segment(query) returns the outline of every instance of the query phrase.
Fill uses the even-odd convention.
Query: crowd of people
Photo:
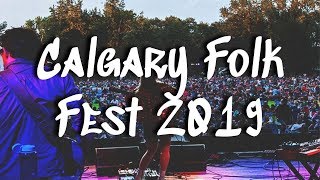
[[[243,77],[235,78],[231,76],[224,75],[222,76],[215,76],[209,80],[204,77],[189,77],[186,90],[184,95],[186,99],[191,100],[200,97],[205,98],[211,105],[212,109],[212,113],[208,132],[202,135],[212,135],[215,130],[225,126],[225,118],[221,113],[226,104],[226,100],[231,96],[233,97],[233,118],[232,127],[236,128],[238,127],[245,128],[249,126],[255,126],[255,119],[249,119],[246,115],[246,108],[249,102],[260,98],[263,115],[263,124],[262,133],[271,133],[275,134],[292,133],[307,133],[318,132],[320,129],[320,116],[319,112],[320,100],[320,75],[300,75],[280,78],[276,77],[261,78]],[[139,85],[139,79],[109,79],[107,80],[86,80],[78,81],[77,85],[84,95],[87,102],[91,103],[92,108],[103,111],[110,106],[117,106],[126,107],[126,99],[125,94],[118,93],[110,90],[111,87],[133,91]],[[182,112],[175,121],[175,126],[180,127],[185,127],[186,114],[187,108],[182,108]],[[173,87],[177,87],[176,81],[170,78],[160,79],[164,83]],[[143,137],[143,129],[138,122],[137,133],[140,137]],[[109,121],[102,115],[95,119],[99,122]],[[106,133],[98,135],[98,138],[114,138]],[[127,121],[125,116],[119,116],[123,121]]]

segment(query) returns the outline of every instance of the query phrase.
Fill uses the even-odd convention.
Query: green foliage
[[[137,14],[130,10],[125,10],[125,5],[123,0],[106,0],[104,7],[101,11],[96,8],[90,10],[82,9],[82,0],[59,0],[56,5],[50,8],[50,15],[46,17],[38,17],[32,20],[26,21],[25,26],[38,32],[44,43],[51,42],[54,37],[60,37],[65,50],[75,45],[84,48],[83,52],[87,52],[90,37],[94,36],[98,36],[98,51],[108,47],[112,47],[117,49],[117,57],[125,56],[129,48],[135,46],[142,50],[147,47],[153,47],[163,49],[168,49],[183,46],[187,47],[188,59],[188,63],[201,63],[203,58],[207,53],[205,46],[208,42],[222,35],[233,35],[233,40],[229,44],[223,47],[231,49],[240,48],[248,50],[252,49],[252,41],[256,36],[261,35],[266,38],[272,38],[274,45],[282,46],[281,55],[287,71],[298,72],[308,71],[316,66],[316,57],[313,55],[315,47],[320,47],[320,28],[319,1],[313,0],[230,0],[230,7],[225,7],[221,9],[221,14],[222,20],[213,24],[201,23],[196,22],[193,18],[182,19],[172,16],[168,17],[163,20],[156,18],[148,18],[144,17],[143,13]],[[305,64],[303,69],[300,67],[302,62]]]
[[[5,21],[1,23],[0,24],[0,35],[4,32],[7,27],[7,22]]]
[[[256,37],[257,35],[261,35],[266,38],[271,38],[275,44],[282,47],[281,55],[288,72],[307,72],[316,67],[317,66],[316,47],[320,47],[320,2],[317,0],[237,0],[231,0],[229,7],[225,7],[221,9],[222,22],[220,22],[218,27],[221,32],[232,35],[237,38],[240,42],[246,39]],[[300,66],[303,62],[304,66]]]

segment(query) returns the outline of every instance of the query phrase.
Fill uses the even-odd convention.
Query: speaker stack
[[[139,146],[127,146],[125,147],[112,147],[96,148],[96,168],[97,176],[113,176],[118,175],[118,169],[134,168],[138,167],[138,163],[140,158],[140,155]]]
[[[169,172],[189,172],[202,171],[206,171],[206,161],[207,159],[205,151],[205,145],[203,144],[187,144],[185,145],[171,145],[170,161],[168,169]]]
[[[115,176],[119,174],[118,170],[133,169],[138,168],[138,164],[141,157],[139,146],[127,146],[125,147],[112,147],[96,148],[96,168],[97,176]],[[185,172],[206,171],[206,159],[205,144],[185,144],[183,145],[171,145],[170,160],[168,172]],[[158,166],[159,162],[156,162],[157,166]],[[157,168],[152,168],[157,170]]]

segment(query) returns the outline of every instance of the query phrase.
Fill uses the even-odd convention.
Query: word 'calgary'
[[[125,77],[129,71],[130,71],[138,77],[150,77],[153,69],[155,71],[159,79],[163,78],[168,73],[171,78],[180,78],[180,85],[178,93],[175,97],[181,97],[185,89],[187,82],[187,57],[185,47],[180,47],[178,51],[179,53],[179,58],[176,58],[177,49],[172,49],[169,51],[167,63],[161,65],[157,64],[166,56],[166,51],[161,50],[150,47],[145,49],[144,60],[145,67],[142,68],[139,52],[137,47],[132,47],[129,52],[126,60],[121,63],[120,58],[115,58],[116,52],[114,48],[106,48],[99,56],[96,60],[97,54],[96,50],[97,46],[97,37],[95,36],[91,38],[86,77],[92,77],[96,71],[102,77],[106,77],[112,74],[116,77]],[[53,69],[47,72],[44,67],[48,54],[54,62],[58,58],[59,54],[60,41],[59,38],[55,38],[53,42],[47,45],[41,56],[37,69],[37,74],[40,79],[48,79],[56,75],[60,72],[62,77],[64,77],[71,71],[79,77],[83,77],[85,73],[80,55],[79,48],[74,46],[70,51],[68,58],[64,62],[64,66],[63,70],[59,63],[55,64]],[[209,54],[203,61],[208,64],[207,77],[209,80],[214,74],[217,59],[223,57],[227,57],[227,61],[229,65],[230,74],[235,77],[238,77],[244,74],[247,70],[249,66],[250,60],[248,53],[241,49],[236,49],[229,54],[229,51],[225,50],[217,51],[215,46],[223,43],[227,43],[231,40],[231,36],[225,36],[210,42],[207,46]],[[260,54],[261,56],[262,37],[260,36],[256,38],[253,57],[252,58],[252,77],[258,76],[259,67],[260,61],[264,62],[262,78],[266,78],[269,74],[271,62],[275,62],[277,70],[278,77],[284,77],[282,60],[277,55],[281,48],[280,46],[273,50],[271,39],[265,40],[265,57],[261,59]],[[236,69],[237,61],[242,59],[242,64],[240,70]]]

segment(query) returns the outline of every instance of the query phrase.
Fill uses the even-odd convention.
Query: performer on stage
[[[146,147],[147,149],[145,153],[142,157],[139,164],[139,171],[135,179],[137,180],[141,180],[144,174],[144,172],[152,160],[159,147],[160,151],[160,179],[164,179],[169,162],[170,158],[170,152],[171,136],[168,135],[164,136],[157,136],[157,132],[170,112],[170,108],[165,110],[160,117],[157,116],[157,112],[162,104],[163,104],[167,101],[164,96],[164,93],[167,92],[175,93],[175,89],[170,86],[156,80],[156,77],[152,76],[148,78],[141,77],[139,86],[133,92],[129,92],[124,90],[111,87],[110,90],[125,94],[128,96],[134,96],[139,99],[139,103],[144,109],[138,113],[138,121],[142,122],[144,130],[144,138],[146,141]]]
[[[153,158],[159,146],[160,152],[160,179],[164,179],[169,162],[170,158],[170,152],[171,136],[157,136],[157,132],[160,127],[165,119],[166,118],[162,117],[167,115],[168,112],[163,112],[163,116],[160,117],[156,115],[159,108],[162,104],[166,101],[163,94],[166,92],[172,92],[175,90],[173,88],[161,82],[157,82],[154,77],[140,79],[140,84],[135,93],[138,98],[143,109],[138,116],[138,120],[142,120],[144,131],[144,137],[146,141],[146,146],[147,150],[141,159],[139,166],[139,171],[136,177],[137,180],[142,179],[145,170],[150,163]]]

